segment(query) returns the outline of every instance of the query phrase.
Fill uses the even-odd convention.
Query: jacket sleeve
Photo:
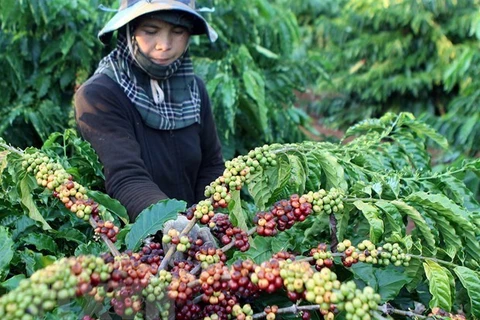
[[[168,197],[152,180],[141,157],[140,147],[135,136],[136,123],[132,119],[138,118],[133,114],[135,108],[131,107],[130,102],[118,85],[105,75],[97,75],[79,88],[74,97],[75,115],[78,128],[83,138],[91,143],[104,167],[106,192],[112,197],[120,201],[126,208],[132,222],[140,212],[148,206]]]
[[[205,199],[204,193],[205,187],[221,175],[222,175],[225,168],[220,142],[216,128],[210,102],[209,97],[204,84],[202,80],[197,77],[197,81],[201,95],[202,102],[201,137],[201,142],[202,158],[201,167],[198,174],[195,194],[196,192],[196,202]]]

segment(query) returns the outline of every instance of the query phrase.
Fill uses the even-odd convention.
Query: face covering
[[[126,95],[140,114],[146,125],[153,128],[163,130],[171,130],[180,129],[196,123],[200,123],[200,105],[199,90],[193,72],[193,65],[187,49],[179,59],[167,66],[161,66],[150,61],[136,46],[129,34],[127,25],[127,37],[122,32],[118,32],[117,48],[101,60],[95,73],[105,74],[120,85]]]

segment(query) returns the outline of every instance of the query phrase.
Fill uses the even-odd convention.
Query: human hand
[[[196,223],[188,233],[188,236],[194,241],[198,239],[202,239],[204,244],[211,246],[217,247],[217,244],[215,238],[208,227],[199,227]],[[180,233],[184,230],[190,222],[184,215],[180,215],[174,220],[170,220],[164,223],[163,234],[167,234],[171,229],[175,229]],[[173,261],[180,261],[185,259],[184,253],[180,251],[176,251],[174,255],[169,263],[173,266]],[[168,252],[168,251],[173,244],[171,243],[164,243],[162,244],[164,252]]]

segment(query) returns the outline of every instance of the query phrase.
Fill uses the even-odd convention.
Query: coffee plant
[[[389,114],[377,119],[366,120],[350,127],[341,143],[304,141],[300,143],[264,145],[227,161],[223,174],[205,187],[205,199],[187,209],[184,201],[174,199],[164,200],[147,208],[131,223],[119,203],[99,191],[93,191],[99,184],[86,182],[84,177],[101,178],[92,150],[72,132],[52,136],[41,149],[29,148],[21,150],[0,141],[2,153],[1,207],[0,318],[6,319],[229,319],[477,319],[480,315],[480,231],[480,206],[461,179],[468,172],[480,173],[480,162],[476,160],[432,171],[426,144],[430,140],[445,148],[447,141],[434,130],[408,113]],[[170,229],[162,234],[164,222],[185,216],[189,222],[183,230]],[[217,243],[210,243],[193,231],[196,225],[209,228]],[[71,241],[79,245],[73,251]]]

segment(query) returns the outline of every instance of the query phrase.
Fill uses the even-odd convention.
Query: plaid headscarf
[[[112,52],[101,60],[95,73],[105,74],[118,83],[139,112],[147,125],[155,129],[168,130],[184,128],[194,123],[200,123],[200,102],[198,86],[194,77],[192,62],[187,50],[179,59],[167,66],[154,65],[155,71],[151,70],[143,64],[150,61],[136,48],[132,50],[127,37],[119,31],[117,46]]]

